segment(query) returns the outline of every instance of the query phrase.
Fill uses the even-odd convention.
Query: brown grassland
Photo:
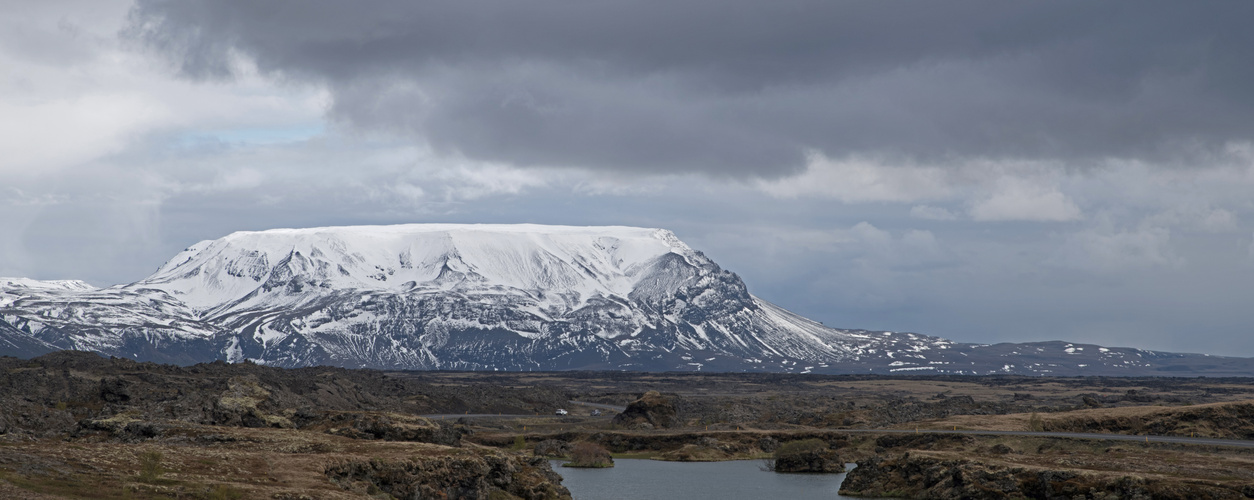
[[[1135,489],[1167,499],[1212,487],[1215,498],[1254,496],[1254,449],[1045,437],[878,433],[891,429],[1045,431],[1254,439],[1254,379],[1154,378],[910,377],[748,374],[583,372],[543,373],[379,372],[321,368],[285,370],[246,364],[172,367],[61,352],[32,360],[0,359],[0,498],[70,498],[303,499],[440,497],[495,498],[570,498],[546,460],[532,450],[570,450],[581,443],[605,448],[616,458],[698,461],[766,458],[783,443],[818,439],[846,460],[867,464],[864,471],[883,470],[881,478],[860,478],[867,493],[933,498],[970,494],[951,481],[962,474],[997,476],[1022,498],[1042,497],[1029,488],[1088,488],[1085,498],[1114,498]],[[875,489],[867,484],[891,485],[907,469],[939,478],[929,489]]]

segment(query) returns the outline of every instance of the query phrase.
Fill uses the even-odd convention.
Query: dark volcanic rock
[[[1167,500],[1208,498],[1213,499],[1244,498],[1243,492],[1218,485],[1184,481],[1176,482],[1130,476],[1097,475],[1068,470],[1047,470],[979,463],[971,460],[947,460],[930,457],[906,454],[895,457],[877,457],[859,462],[842,483],[839,493],[843,495],[876,497],[887,496],[920,499],[994,499],[1017,498],[1044,499],[1097,499],[1118,498]]]
[[[613,419],[614,424],[633,429],[647,429],[675,427],[680,425],[672,398],[663,396],[656,391],[650,391],[628,405],[625,410]]]
[[[811,450],[779,457],[774,460],[774,472],[803,473],[837,473],[845,471],[845,463],[835,450],[826,449],[824,450]]]
[[[566,467],[587,468],[608,468],[614,466],[614,461],[609,451],[603,447],[597,444],[589,442],[581,442],[573,445],[570,452],[571,461],[562,465]]]
[[[884,448],[934,449],[969,444],[975,442],[973,437],[965,435],[925,433],[921,434],[888,434],[876,438],[876,446]]]
[[[964,396],[946,397],[936,402],[922,402],[901,400],[877,407],[873,410],[873,420],[883,425],[904,423],[928,419],[940,419],[955,415],[986,414],[1007,414],[1011,405],[995,402],[977,402],[970,396]]]
[[[463,425],[417,417],[394,414],[362,413],[328,413],[319,424],[329,426],[327,433],[358,439],[374,439],[390,441],[405,441],[430,443],[451,446],[460,446],[462,437],[471,432]]]
[[[535,455],[549,457],[564,457],[569,455],[571,450],[571,446],[569,442],[555,439],[547,439],[536,444],[534,451]]]
[[[844,471],[844,462],[827,441],[816,438],[810,438],[794,441],[790,441],[779,446],[774,452],[771,467],[775,472],[831,473]]]
[[[1043,422],[1044,430],[1054,432],[1067,432],[1169,435],[1186,435],[1196,430],[1204,430],[1210,436],[1232,439],[1254,439],[1254,403],[1246,402],[1227,403],[1164,408],[1138,415],[1066,415]]]
[[[334,482],[346,490],[369,495],[385,493],[392,498],[449,498],[483,500],[495,498],[521,498],[525,500],[560,500],[571,499],[570,492],[561,485],[561,477],[552,470],[547,460],[541,457],[527,458],[509,455],[490,454],[481,456],[436,457],[397,461],[375,460],[348,460],[328,465],[324,473]]]
[[[344,435],[368,439],[403,440],[455,445],[460,436],[456,429],[411,416],[429,413],[460,413],[470,410],[478,412],[531,413],[536,408],[561,406],[569,399],[560,391],[549,387],[511,388],[489,383],[473,383],[455,387],[424,383],[416,377],[391,376],[375,371],[322,367],[294,369],[273,368],[247,363],[230,364],[218,362],[183,367],[104,358],[89,352],[61,351],[30,360],[0,357],[0,433],[38,438],[56,436],[86,437],[94,435],[133,441],[159,436],[163,431],[158,422],[175,421],[193,424],[247,427],[310,428],[316,430],[345,429]]]

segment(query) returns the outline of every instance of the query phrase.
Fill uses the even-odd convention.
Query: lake
[[[691,499],[749,499],[776,498],[796,500],[850,498],[836,494],[846,474],[783,474],[760,470],[763,462],[757,460],[714,462],[671,462],[642,459],[616,459],[614,468],[598,469],[565,468],[560,460],[551,461],[553,467],[563,478],[563,482],[576,500]]]

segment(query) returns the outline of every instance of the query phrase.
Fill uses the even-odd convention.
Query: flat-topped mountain
[[[58,349],[75,349],[134,359],[186,363],[220,359],[286,366],[330,365],[399,369],[531,370],[585,369],[933,373],[1145,374],[1175,366],[1169,374],[1194,373],[1203,362],[1218,373],[1254,373],[1250,360],[1073,345],[1047,347],[981,346],[907,333],[831,329],[751,295],[742,280],[661,228],[412,224],[408,225],[337,227],[240,232],[191,245],[142,281],[101,289],[79,282],[0,279],[0,354],[31,356]]]
[[[597,297],[627,297],[643,280],[660,278],[648,273],[656,261],[681,261],[694,267],[708,262],[666,230],[621,227],[568,227],[564,226],[412,224],[392,226],[365,226],[238,232],[219,239],[199,242],[173,258],[151,276],[132,286],[165,290],[200,311],[245,306],[236,302],[309,298],[327,290],[363,290],[420,293],[451,291],[523,290],[537,292],[539,302],[565,310]],[[672,282],[682,281],[682,276],[675,276]]]

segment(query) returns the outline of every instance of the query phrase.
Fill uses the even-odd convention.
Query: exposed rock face
[[[1131,476],[1098,475],[1068,470],[1051,470],[986,464],[968,460],[946,460],[914,454],[906,454],[895,457],[878,457],[858,462],[857,467],[850,471],[839,491],[842,495],[877,497],[884,496],[920,499],[993,499],[1016,498],[1047,499],[1153,499],[1157,500],[1186,499],[1234,499],[1245,498],[1244,492],[1213,484],[1183,481],[1175,482]]]
[[[449,422],[437,422],[425,418],[394,414],[342,412],[325,414],[322,424],[331,426],[325,432],[358,439],[378,439],[392,441],[424,442],[449,446],[460,446],[462,437],[470,432],[462,425],[455,425]]]
[[[824,473],[841,472],[845,470],[844,461],[836,452],[827,441],[815,438],[790,441],[779,446],[774,453],[772,468],[775,472],[800,473]]]
[[[346,490],[372,495],[385,493],[399,499],[448,498],[484,500],[496,498],[521,498],[525,500],[556,500],[571,499],[571,493],[561,484],[561,477],[554,472],[546,459],[539,457],[527,458],[510,455],[489,454],[480,456],[435,457],[396,461],[374,460],[348,460],[328,465],[325,470],[326,476]]]
[[[824,450],[810,450],[784,456],[776,457],[774,464],[774,472],[801,473],[837,473],[845,471],[845,463],[835,450],[826,449]]]
[[[614,424],[633,429],[649,429],[675,427],[680,425],[675,406],[672,398],[663,396],[656,391],[648,391],[641,398],[629,404],[624,411],[613,419]]]
[[[535,455],[547,457],[564,457],[569,455],[571,450],[571,446],[569,442],[561,440],[551,439],[547,439],[536,444],[534,451]]]

